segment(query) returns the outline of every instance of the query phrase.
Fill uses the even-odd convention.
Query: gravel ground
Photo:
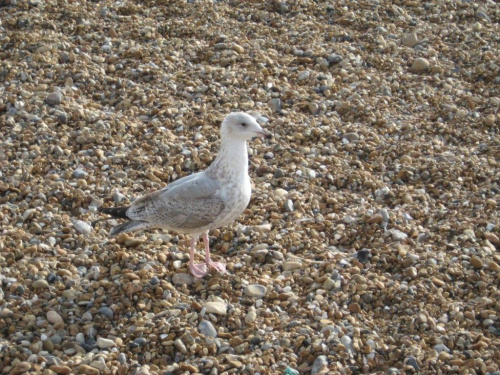
[[[146,1],[0,0],[0,372],[4,374],[191,374],[500,374],[500,216],[500,113],[500,6],[496,1],[434,0],[425,3],[411,0],[267,1]],[[210,165],[219,146],[218,126],[225,115],[234,110],[258,111],[260,120],[274,135],[274,140],[251,143],[250,170],[254,186],[252,202],[236,224],[210,233],[215,260],[227,260],[230,273],[196,281],[188,274],[186,237],[158,231],[107,238],[112,222],[89,227],[98,207],[126,204],[138,196]]]

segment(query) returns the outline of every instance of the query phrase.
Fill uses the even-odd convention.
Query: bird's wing
[[[221,184],[202,173],[198,173],[193,177],[189,178],[185,178],[175,182],[175,186],[165,189],[146,195],[134,201],[127,211],[127,215],[130,219],[150,222],[156,226],[190,230],[203,227],[213,222],[225,207],[224,200],[217,194],[221,188]]]
[[[198,178],[200,174],[204,173],[203,172],[199,172],[187,176],[181,177],[183,178],[178,179],[164,187],[161,191],[171,190],[173,188],[177,186],[185,183],[191,180]]]

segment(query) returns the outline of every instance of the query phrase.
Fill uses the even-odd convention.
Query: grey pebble
[[[411,366],[416,370],[414,371],[418,371],[420,370],[420,366],[419,366],[415,357],[413,356],[408,356],[405,361],[405,364]]]
[[[272,98],[274,99],[270,99],[268,103],[269,108],[274,112],[280,112],[281,110],[282,105],[281,104],[281,100],[278,98]]]
[[[111,319],[113,318],[114,314],[113,310],[112,310],[108,307],[105,306],[98,309],[99,313],[105,316],[106,318]]]
[[[126,196],[117,191],[116,190],[113,194],[112,198],[115,203],[119,203],[123,202],[126,198]]]
[[[359,139],[359,135],[357,133],[353,132],[348,132],[343,135],[343,138],[347,139],[350,142],[354,141]]]
[[[55,345],[60,345],[63,340],[63,339],[59,334],[55,334],[50,337],[50,341]]]
[[[200,333],[205,335],[206,336],[213,337],[213,338],[217,337],[217,332],[215,328],[211,322],[206,320],[202,320],[199,325],[198,328],[198,329]]]
[[[324,370],[328,363],[326,355],[319,355],[315,360],[311,369],[311,375],[314,375],[324,371]]]
[[[338,55],[339,54],[331,53],[327,58],[328,62],[333,63],[331,64],[336,64],[340,63],[343,59],[342,56]]]
[[[450,353],[450,349],[446,346],[443,344],[438,344],[434,346],[434,348],[438,354],[439,353],[445,351],[446,353]]]
[[[285,175],[285,174],[283,170],[279,168],[275,171],[273,178],[278,179],[286,176]]]
[[[136,345],[141,346],[141,347],[146,345],[147,344],[147,340],[145,338],[141,337],[134,339],[134,341],[133,341]]]
[[[53,106],[61,104],[62,99],[62,95],[60,91],[56,91],[51,93],[45,99],[46,104]]]
[[[82,178],[88,175],[88,173],[82,169],[80,168],[78,168],[73,171],[73,177],[78,178]]]
[[[117,357],[118,362],[121,364],[126,364],[127,360],[126,354],[124,353],[120,353]]]

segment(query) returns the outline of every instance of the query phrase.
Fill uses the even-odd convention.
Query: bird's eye
[[[241,126],[246,127],[247,127],[247,124],[243,122],[242,124],[241,122]]]

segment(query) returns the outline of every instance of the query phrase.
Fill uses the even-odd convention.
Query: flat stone
[[[37,280],[36,280],[31,284],[34,289],[48,289],[49,287],[49,286],[48,282],[44,279],[39,279]]]
[[[259,284],[251,284],[247,286],[246,286],[244,290],[245,295],[256,298],[261,298],[266,294],[267,290],[268,289],[264,286]]]
[[[227,304],[222,302],[207,302],[205,305],[206,312],[221,315],[226,315],[227,313]]]
[[[143,238],[131,237],[133,238],[128,238],[124,241],[124,245],[127,247],[136,247],[146,242],[146,240],[147,239]]]
[[[85,364],[80,364],[77,369],[79,373],[89,375],[99,375],[100,373],[100,371],[99,370],[95,368]]]
[[[202,320],[198,326],[198,329],[200,333],[205,335],[206,336],[213,337],[213,338],[217,337],[217,332],[215,328],[211,322],[206,320]]]
[[[185,273],[176,273],[172,278],[172,282],[177,285],[181,285],[183,284],[190,285],[194,283],[194,278],[192,275]]]
[[[395,229],[392,229],[391,232],[392,239],[395,241],[405,241],[408,237],[409,236],[405,233]]]
[[[351,142],[359,139],[360,138],[358,134],[354,132],[348,132],[343,135],[343,138],[346,139]]]
[[[100,337],[99,337],[96,342],[97,346],[102,349],[103,349],[115,346],[116,345],[114,341],[113,340]]]
[[[88,174],[87,172],[80,168],[78,168],[73,171],[73,177],[78,178],[83,178],[87,176]]]
[[[91,225],[81,220],[77,220],[73,219],[72,222],[75,229],[80,233],[87,235],[91,233],[92,229]]]
[[[288,261],[283,264],[283,270],[286,271],[291,271],[299,269],[302,267],[302,263],[301,263],[297,261]]]

